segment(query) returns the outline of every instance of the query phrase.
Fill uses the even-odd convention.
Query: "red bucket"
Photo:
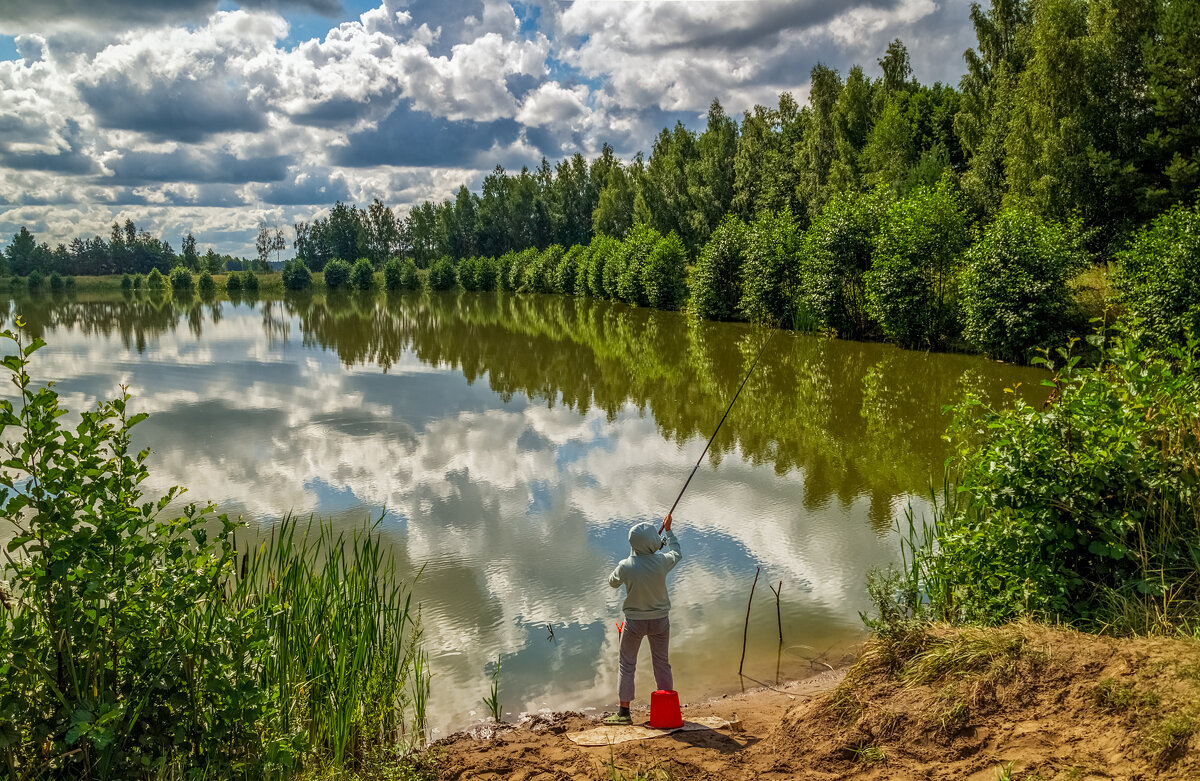
[[[683,722],[678,694],[675,690],[659,690],[652,693],[649,726],[655,729],[672,729],[682,727]]]

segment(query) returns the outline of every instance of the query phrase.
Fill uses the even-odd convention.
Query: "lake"
[[[48,345],[35,358],[34,379],[53,379],[66,407],[81,411],[129,386],[133,410],[151,413],[135,430],[137,444],[151,448],[149,493],[184,484],[192,501],[209,502],[263,530],[288,513],[320,516],[350,530],[376,519],[404,571],[413,574],[433,675],[430,714],[436,737],[484,717],[491,670],[500,658],[500,697],[505,713],[615,707],[621,595],[607,585],[608,573],[628,552],[627,529],[641,519],[657,522],[670,506],[766,336],[752,325],[688,321],[683,315],[566,297],[504,294],[297,297],[213,302],[81,294],[77,299],[42,297],[10,301],[6,325],[18,314]],[[683,701],[817,672],[862,641],[866,573],[899,558],[895,527],[911,501],[919,517],[948,455],[945,406],[969,391],[997,401],[1006,387],[1039,398],[1042,372],[963,355],[904,351],[894,347],[779,331],[771,342],[674,515],[684,558],[671,577],[672,664]],[[748,599],[757,569],[762,570],[752,604],[743,680],[737,675]],[[654,686],[644,648],[637,697],[645,703]],[[775,597],[767,585],[779,587],[780,645]]]

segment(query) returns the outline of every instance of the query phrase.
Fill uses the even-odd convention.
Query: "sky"
[[[785,90],[806,101],[809,71],[818,61],[846,73],[854,63],[879,76],[877,61],[893,38],[905,41],[918,80],[957,83],[965,68],[961,54],[975,43],[967,0],[734,0],[677,2],[440,0],[173,0],[0,0],[0,246],[23,225],[51,244],[108,232],[112,222],[128,219],[177,248],[188,231],[219,251],[251,256],[259,223],[284,225],[321,216],[338,200],[365,205],[378,198],[402,214],[424,200],[443,200],[464,184],[474,190],[498,163],[510,171],[579,153],[591,158],[606,141],[625,159],[649,148],[659,129],[679,121],[698,130],[714,97],[737,119],[756,104],[773,105]]]

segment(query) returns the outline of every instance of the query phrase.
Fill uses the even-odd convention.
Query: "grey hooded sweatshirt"
[[[632,551],[631,555],[619,563],[610,576],[609,585],[614,588],[626,585],[626,594],[623,609],[627,619],[654,619],[667,617],[671,607],[666,584],[666,576],[682,558],[680,547],[675,535],[669,530],[664,532],[666,550],[660,550],[660,539],[655,526],[647,521],[634,526],[628,534]]]

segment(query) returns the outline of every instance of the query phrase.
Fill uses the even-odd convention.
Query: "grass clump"
[[[1159,764],[1165,764],[1177,758],[1187,746],[1191,739],[1200,729],[1200,719],[1193,711],[1179,711],[1165,716],[1153,724],[1147,732],[1148,751],[1153,761]]]

